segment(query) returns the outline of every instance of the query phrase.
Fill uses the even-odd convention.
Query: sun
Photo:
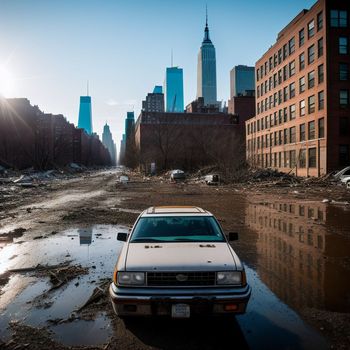
[[[14,78],[12,74],[8,68],[4,66],[0,65],[0,96],[7,97],[8,97],[13,93],[14,85]]]

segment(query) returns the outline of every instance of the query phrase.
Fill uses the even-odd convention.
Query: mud
[[[350,193],[336,185],[313,184],[306,186],[272,186],[264,184],[248,183],[215,187],[196,183],[171,183],[165,178],[148,179],[130,172],[127,184],[118,182],[119,169],[93,173],[88,176],[51,183],[44,188],[25,189],[25,194],[17,204],[17,196],[8,196],[0,212],[0,237],[8,237],[0,241],[0,345],[6,349],[35,348],[61,349],[65,348],[192,349],[228,348],[234,343],[236,348],[260,349],[262,345],[270,349],[305,349],[348,348],[349,341],[350,289],[350,206],[345,202],[350,202]],[[225,231],[238,231],[240,239],[232,245],[245,264],[249,282],[254,290],[245,315],[223,320],[204,319],[181,322],[170,320],[136,320],[125,323],[113,315],[107,291],[115,263],[123,243],[116,241],[116,234],[120,231],[127,232],[141,211],[152,205],[197,205],[209,210],[216,215]]]

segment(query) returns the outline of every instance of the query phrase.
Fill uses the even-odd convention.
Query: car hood
[[[223,242],[216,243],[159,243],[155,244],[135,243],[129,243],[125,263],[125,269],[128,271],[209,271],[236,270],[236,263],[227,243]]]

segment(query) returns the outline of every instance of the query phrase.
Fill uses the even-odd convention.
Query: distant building
[[[204,103],[204,99],[203,97],[199,97],[198,99],[193,101],[189,104],[186,107],[186,113],[219,113],[220,111],[219,104],[209,105],[205,105]]]
[[[217,91],[216,68],[216,59],[215,48],[211,41],[209,37],[209,31],[207,17],[206,20],[206,24],[204,34],[204,38],[198,55],[197,76],[197,98],[202,97],[204,98],[204,103],[207,105],[212,105],[217,104]]]
[[[164,83],[165,90],[166,108],[166,112],[180,113],[184,112],[184,101],[183,78],[183,69],[176,67],[167,67],[166,70],[165,85]]]
[[[246,122],[247,160],[253,166],[264,168],[273,168],[283,172],[290,172],[300,176],[320,176],[350,164],[350,100],[349,47],[350,27],[349,22],[350,2],[341,0],[319,0],[308,10],[302,10],[278,35],[277,40],[256,63],[256,88],[257,92],[256,109],[256,116]]]
[[[127,116],[125,120],[125,135],[127,141],[128,139],[131,134],[135,123],[134,112],[127,112]]]
[[[81,96],[80,99],[79,115],[78,124],[78,128],[84,129],[87,134],[90,135],[93,133],[92,120],[91,101],[91,97],[89,96]]]
[[[108,149],[111,158],[112,164],[112,165],[116,165],[116,145],[115,145],[109,125],[106,123],[103,130],[102,138],[102,142],[104,146]]]
[[[155,86],[153,93],[148,93],[145,101],[142,101],[142,110],[150,112],[164,112],[164,95],[162,90],[162,86]]]
[[[230,72],[230,97],[232,98],[238,96],[254,96],[255,92],[255,67],[251,67],[243,65],[239,65],[234,67]]]

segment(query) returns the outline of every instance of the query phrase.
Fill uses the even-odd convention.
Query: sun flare
[[[12,74],[8,68],[0,65],[0,96],[8,97],[12,94],[14,87],[14,79]]]

